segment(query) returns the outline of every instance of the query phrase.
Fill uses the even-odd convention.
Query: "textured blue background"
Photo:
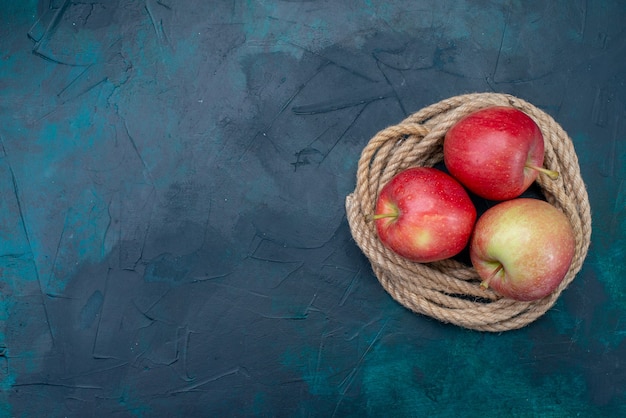
[[[201,0],[21,1],[1,0],[0,19],[0,416],[481,416],[625,416],[626,410],[626,293],[624,260],[626,223],[626,32],[626,3],[620,0],[506,1],[305,1]],[[474,91],[511,92],[550,113],[572,137],[589,191],[594,223],[591,251],[581,272],[551,311],[523,330],[488,335],[459,328],[408,312],[385,294],[350,235],[344,212],[344,197],[354,189],[356,164],[364,144],[379,130],[432,103],[451,96]]]

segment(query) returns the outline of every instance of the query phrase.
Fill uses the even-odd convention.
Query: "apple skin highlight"
[[[569,270],[575,251],[575,237],[570,223],[563,213],[548,203],[538,199],[520,198],[500,203],[486,211],[477,221],[470,245],[470,257],[473,265],[483,280],[482,287],[489,287],[502,296],[520,301],[531,301],[546,297],[558,287]]]
[[[378,235],[383,244],[399,255],[413,261],[425,263],[449,258],[461,252],[467,245],[477,216],[476,210],[465,189],[452,177],[437,169],[426,167],[414,167],[397,174],[381,191],[377,200],[374,218]]]

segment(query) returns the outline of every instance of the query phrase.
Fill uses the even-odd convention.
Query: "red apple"
[[[378,235],[383,244],[398,254],[410,260],[423,263],[436,261],[451,257],[459,253],[468,243],[477,216],[475,208],[466,191],[457,181],[447,174],[437,169],[425,167],[413,167],[400,172],[384,186],[378,197],[374,217]]]
[[[542,168],[544,156],[544,140],[541,132],[534,120],[520,110],[511,107],[495,106],[478,110],[464,117],[451,127],[445,135],[444,144],[444,162],[451,175],[476,195],[491,200],[507,200],[520,196],[533,182],[540,171],[553,177],[558,176],[556,172]]]
[[[502,296],[521,301],[529,301],[543,298],[555,290],[568,272],[575,250],[575,240],[573,230],[567,217],[559,210],[545,201],[528,198],[518,198],[499,203],[487,210],[477,221],[470,244],[470,259],[482,280],[481,287],[490,287]]]

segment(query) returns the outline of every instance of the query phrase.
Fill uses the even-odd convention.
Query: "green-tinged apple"
[[[477,221],[470,243],[470,255],[471,261],[482,280],[481,286],[485,288],[489,287],[502,296],[521,301],[530,301],[540,299],[547,296],[557,288],[569,270],[575,250],[575,239],[572,227],[567,217],[557,208],[542,200],[527,198],[518,198],[499,203],[487,210]]]
[[[554,178],[558,177],[558,173],[542,167],[544,159],[544,139],[540,129],[531,117],[516,108],[501,106],[494,106],[478,110],[462,118],[449,129],[444,138],[444,162],[450,174],[471,191],[477,195],[486,199],[500,201],[518,197],[534,182],[540,172]]]
[[[426,167],[413,167],[398,173],[382,189],[377,199],[375,213],[372,217],[375,221],[378,235],[383,244],[401,256],[413,261],[424,263],[446,259],[459,253],[468,243],[477,215],[476,210],[466,191],[457,181],[447,174],[434,168]]]

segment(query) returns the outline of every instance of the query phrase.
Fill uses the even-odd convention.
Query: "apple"
[[[446,173],[431,167],[413,167],[402,171],[394,176],[381,190],[376,202],[375,213],[372,217],[376,224],[377,235],[384,245],[401,256],[413,261],[424,263],[445,259],[456,255],[468,244],[477,215],[474,205],[462,185]]]
[[[470,245],[470,259],[482,281],[481,286],[485,288],[489,287],[502,296],[521,301],[530,301],[540,299],[548,295],[557,288],[569,270],[575,250],[575,239],[572,227],[567,217],[558,209],[545,201],[531,198],[517,198],[499,203],[487,210],[476,222]]]
[[[444,162],[451,175],[475,194],[486,199],[500,201],[518,197],[534,182],[540,172],[555,178],[559,176],[557,172],[543,168],[544,150],[544,140],[541,131],[533,119],[523,112],[515,108],[502,106],[493,106],[478,110],[462,118],[449,129],[444,138]]]

